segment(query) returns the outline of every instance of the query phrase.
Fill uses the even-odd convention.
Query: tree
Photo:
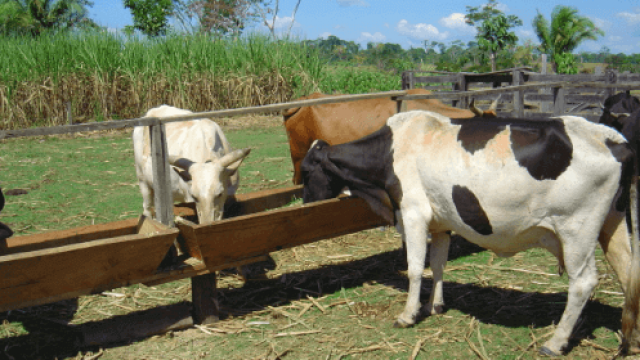
[[[550,55],[553,68],[556,72],[565,73],[571,73],[577,70],[575,64],[575,60],[571,52],[582,42],[586,40],[596,40],[599,36],[603,36],[604,32],[596,27],[590,19],[578,15],[578,10],[567,6],[558,5],[554,9],[551,15],[551,25],[539,11],[533,21],[533,28],[540,41],[540,51]]]
[[[230,34],[236,36],[240,35],[247,25],[249,23],[257,19],[257,15],[253,8],[256,5],[263,2],[263,0],[174,0],[174,6],[173,17],[181,23],[182,27],[193,32],[197,31],[205,33],[212,33],[218,35],[226,35]]]
[[[465,22],[472,26],[479,24],[476,28],[478,32],[476,36],[480,49],[490,53],[492,71],[496,71],[496,54],[501,50],[511,45],[515,45],[518,39],[515,33],[509,31],[511,28],[522,25],[522,21],[515,15],[506,15],[498,9],[496,0],[491,0],[481,8],[467,6],[467,15],[465,15]]]
[[[56,31],[69,30],[73,28],[97,28],[98,26],[91,20],[87,16],[88,12],[87,7],[93,6],[93,2],[86,0],[0,0],[0,33],[10,33],[29,34],[33,36],[38,36],[45,32],[52,31]]]
[[[270,8],[271,3],[269,0],[265,0],[255,4],[254,7],[256,11],[262,19],[265,26],[269,29],[271,34],[275,41],[276,37],[275,30],[276,21],[278,17],[279,7],[279,0],[275,0],[275,7]],[[299,7],[301,0],[297,0],[296,4],[292,13],[291,22],[286,33],[285,32],[285,37],[289,37],[293,26],[295,21],[295,16]],[[271,20],[267,19],[267,15],[272,15]]]
[[[125,31],[132,32],[135,28],[148,36],[158,36],[166,34],[168,27],[168,18],[171,14],[173,9],[173,4],[172,0],[123,0],[125,8],[130,9],[134,21],[134,25],[125,27]]]

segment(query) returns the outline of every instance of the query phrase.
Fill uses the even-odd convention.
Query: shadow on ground
[[[270,306],[280,306],[310,295],[315,297],[362,285],[366,282],[375,282],[404,291],[408,289],[408,280],[398,272],[403,268],[397,251],[389,251],[362,259],[335,265],[328,265],[315,269],[286,274],[278,278],[248,282],[241,288],[219,290],[219,300],[222,311],[221,317],[236,316],[262,310]],[[16,312],[0,314],[0,320],[22,321],[30,334],[0,339],[0,358],[17,359],[52,359],[75,355],[79,351],[98,351],[97,347],[80,346],[79,330],[87,327],[106,326],[113,321],[122,320],[135,325],[137,317],[157,313],[170,313],[176,316],[188,316],[190,303],[185,302],[132,313],[96,322],[71,327],[63,324],[73,316],[78,301],[71,300],[53,304],[57,311],[63,311],[63,318],[44,320],[36,315],[38,307],[30,308],[23,314]],[[496,324],[507,327],[545,327],[558,322],[566,303],[566,293],[534,293],[491,287],[483,287],[476,284],[463,284],[452,282],[444,282],[445,298],[448,309],[455,309],[476,318],[483,323]],[[590,337],[595,330],[601,327],[616,331],[620,328],[621,309],[590,300],[583,313],[583,319],[574,335],[575,343],[582,339]],[[457,239],[452,242],[450,260],[484,250],[463,240]],[[423,283],[422,302],[427,302],[432,282],[426,279]],[[102,348],[126,346],[128,342],[101,345]]]

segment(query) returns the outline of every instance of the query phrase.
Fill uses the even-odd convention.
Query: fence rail
[[[620,74],[610,71],[594,75],[587,74],[567,75],[533,73],[527,68],[516,68],[490,73],[479,74],[467,73],[451,74],[432,76],[416,76],[420,72],[412,71],[404,72],[402,80],[403,89],[423,88],[431,90],[438,89],[450,89],[435,96],[423,97],[399,97],[403,100],[433,98],[452,100],[450,105],[462,108],[467,108],[471,98],[478,100],[493,100],[497,94],[501,94],[501,103],[498,110],[500,116],[527,117],[535,118],[570,113],[574,115],[582,116],[592,121],[597,121],[600,115],[600,107],[606,98],[621,90],[640,89],[640,74]],[[472,85],[487,84],[492,88],[469,91]],[[503,87],[505,83],[509,86]]]

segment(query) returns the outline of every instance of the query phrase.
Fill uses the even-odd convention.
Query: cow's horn
[[[494,113],[497,109],[497,106],[499,101],[501,98],[501,94],[499,94],[497,98],[493,101],[488,111],[494,111]]]
[[[188,171],[189,168],[194,162],[188,159],[173,155],[169,155],[169,163],[173,166],[179,167],[180,168],[186,171]]]
[[[472,99],[469,105],[469,109],[477,116],[481,116],[483,115],[483,111],[475,106],[475,99]]]
[[[610,115],[615,118],[617,119],[621,117],[628,117],[632,114],[626,113],[616,113],[610,112]]]
[[[244,148],[246,149],[241,149],[235,150],[225,155],[221,158],[220,157],[219,164],[223,167],[227,167],[241,159],[245,157],[250,153],[251,149],[249,148]]]

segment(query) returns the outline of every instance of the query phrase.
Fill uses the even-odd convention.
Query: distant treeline
[[[308,47],[317,49],[323,58],[330,62],[349,62],[361,65],[374,65],[387,70],[401,71],[414,68],[416,64],[424,64],[432,70],[458,72],[458,71],[485,72],[490,71],[490,62],[487,54],[479,49],[478,42],[472,41],[465,44],[461,41],[454,41],[448,44],[434,41],[423,41],[423,47],[404,50],[400,45],[391,43],[368,43],[365,50],[356,42],[343,40],[335,36],[330,36],[326,39],[308,40],[303,41]],[[621,71],[640,72],[640,54],[611,54],[607,47],[603,47],[599,53],[582,53],[574,54],[578,61],[584,63],[604,63],[607,67]],[[498,69],[526,66],[539,70],[541,53],[531,42],[514,46],[503,50],[497,54]],[[590,67],[584,67],[583,72],[593,71]]]

